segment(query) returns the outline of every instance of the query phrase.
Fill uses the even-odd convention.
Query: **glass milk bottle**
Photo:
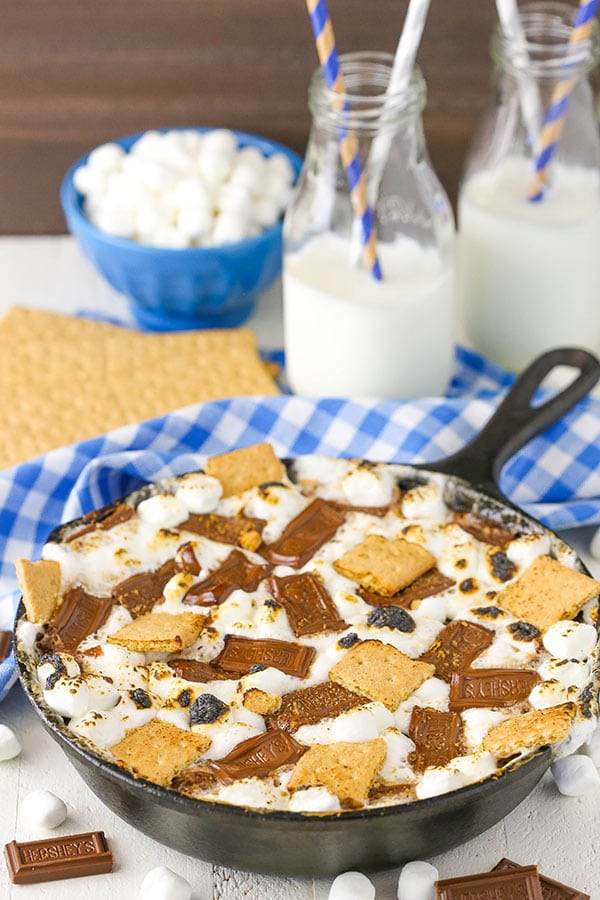
[[[385,96],[393,58],[389,54],[368,52],[340,56],[345,92],[340,96],[326,87],[320,69],[313,76],[309,94],[312,126],[304,164],[295,194],[285,218],[283,282],[286,366],[291,388],[297,393],[314,396],[405,398],[443,393],[449,381],[453,359],[454,222],[449,202],[429,162],[420,119],[425,103],[425,83],[417,70],[405,90]],[[357,140],[377,237],[376,250],[383,278],[376,281],[368,267],[351,202],[347,174],[340,157],[340,136],[350,133]]]
[[[520,7],[525,42],[517,46],[498,29],[492,39],[491,50],[496,72],[495,103],[482,120],[467,161],[459,198],[459,315],[467,340],[485,355],[511,371],[520,371],[538,354],[552,347],[574,345],[600,350],[600,139],[589,75],[598,60],[599,36],[596,21],[587,39],[569,42],[576,7],[565,3],[539,2]],[[557,84],[569,98],[563,129],[547,169],[547,185],[535,201],[527,198],[535,192],[534,167],[545,136],[538,134]]]

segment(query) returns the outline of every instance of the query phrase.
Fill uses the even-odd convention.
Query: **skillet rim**
[[[252,819],[274,821],[312,822],[324,826],[342,822],[402,815],[403,810],[428,811],[447,804],[449,798],[468,801],[469,797],[485,791],[487,786],[509,783],[522,769],[546,756],[546,771],[551,761],[551,746],[545,745],[511,762],[499,772],[495,772],[478,781],[442,794],[403,803],[326,813],[312,813],[262,809],[193,797],[176,790],[135,776],[125,768],[92,751],[84,740],[71,735],[58,713],[54,713],[36,694],[42,692],[34,685],[32,672],[28,664],[28,655],[17,635],[18,625],[27,618],[22,596],[15,613],[14,630],[14,648],[20,682],[27,697],[43,724],[68,754],[74,752],[85,761],[134,792],[140,791],[145,798],[149,795],[161,805],[180,811],[190,810],[191,815],[224,813]],[[556,533],[504,497],[498,496],[460,476],[434,469],[435,463],[423,467],[409,463],[384,462],[381,464],[400,466],[423,477],[440,475],[444,481],[444,500],[448,503],[447,493],[452,489],[460,492],[463,498],[473,499],[472,512],[476,502],[481,500],[488,511],[506,513],[512,522],[516,519],[526,523],[529,533],[545,533],[551,538],[551,551],[555,553],[559,546],[571,554],[579,571],[589,575],[589,571],[574,549]],[[157,484],[178,476],[170,476],[155,482],[150,482],[84,515],[57,526],[44,542],[59,542],[64,534],[83,522],[87,524],[85,516],[107,513],[121,503],[134,498],[136,503],[153,493]],[[600,661],[598,653],[590,680],[579,695],[591,685],[596,698],[600,684]],[[298,459],[309,454],[281,459],[287,469]],[[596,649],[600,647],[600,614],[595,624],[599,637]],[[356,459],[356,457],[328,457],[332,459]],[[598,713],[596,700],[593,710]],[[597,606],[600,612],[600,594]]]

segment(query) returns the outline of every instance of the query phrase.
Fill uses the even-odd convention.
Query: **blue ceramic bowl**
[[[251,314],[258,294],[268,288],[282,270],[282,221],[257,236],[219,247],[178,249],[157,248],[104,233],[89,221],[83,211],[83,198],[73,185],[74,170],[87,162],[88,153],[69,169],[61,186],[60,197],[68,228],[77,240],[84,254],[111,286],[130,299],[133,313],[143,327],[152,329],[179,330],[202,327],[230,327],[240,324]],[[289,160],[297,177],[302,163],[301,158],[283,145],[252,134],[235,131],[240,147],[254,146],[266,157],[276,152],[283,153]],[[128,151],[141,133],[115,140]],[[207,132],[208,128],[197,128],[198,132]]]

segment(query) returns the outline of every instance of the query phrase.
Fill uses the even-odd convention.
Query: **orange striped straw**
[[[356,217],[360,224],[365,259],[368,267],[375,279],[382,280],[382,274],[376,250],[376,232],[373,214],[367,200],[366,182],[359,152],[359,145],[355,135],[344,128],[338,128],[340,158],[345,170],[348,181],[352,206]],[[306,0],[307,7],[312,25],[317,51],[325,82],[329,89],[341,95],[345,94],[345,86],[339,63],[334,34],[325,0]]]
[[[579,76],[569,74],[569,58],[567,53],[565,64],[565,74],[558,82],[553,92],[543,128],[540,135],[534,175],[530,187],[528,199],[532,202],[538,202],[543,199],[547,187],[549,166],[556,150],[564,128],[566,114],[572,92],[579,80]],[[587,39],[591,33],[599,0],[581,0],[569,38],[569,46],[573,47]]]

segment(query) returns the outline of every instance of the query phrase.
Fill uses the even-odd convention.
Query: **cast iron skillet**
[[[549,766],[551,750],[544,748],[501,774],[450,793],[405,805],[316,816],[280,811],[260,812],[245,808],[193,799],[134,777],[117,766],[92,754],[67,731],[60,717],[46,708],[28,666],[25,649],[16,647],[22,685],[43,723],[60,745],[84,780],[107,806],[126,821],[157,840],[187,854],[219,864],[250,871],[295,876],[330,876],[349,869],[374,870],[397,866],[410,859],[426,858],[447,850],[480,834],[508,814],[529,794]],[[569,550],[558,537],[506,500],[497,487],[500,470],[507,459],[536,434],[554,422],[586,395],[600,377],[600,364],[594,356],[580,349],[557,349],[537,359],[517,381],[493,417],[470,445],[450,458],[428,466],[411,467],[417,477],[424,469],[449,474],[446,490],[448,505],[472,510],[521,531],[549,533],[554,552]],[[573,383],[544,404],[533,409],[529,402],[546,375],[558,365],[572,366],[581,372]],[[22,603],[17,611],[17,622],[25,615]]]

